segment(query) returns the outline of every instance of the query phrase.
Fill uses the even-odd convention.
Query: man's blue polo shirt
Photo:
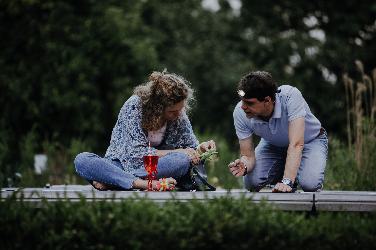
[[[233,113],[234,120],[234,124],[238,138],[243,139],[247,138],[254,134],[259,136],[269,143],[276,146],[282,147],[286,147],[289,145],[288,132],[288,126],[289,122],[300,117],[305,117],[305,125],[304,142],[307,143],[311,141],[317,137],[320,131],[321,125],[320,121],[312,114],[308,105],[300,92],[297,88],[287,85],[283,85],[279,87],[280,93],[276,93],[276,98],[274,110],[272,117],[267,122],[257,118],[247,118],[245,112],[241,109],[242,102],[240,101],[236,106]]]

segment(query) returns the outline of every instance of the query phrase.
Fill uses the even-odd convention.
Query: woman
[[[104,158],[92,153],[85,152],[78,154],[74,162],[77,173],[91,183],[98,190],[117,189],[146,189],[148,181],[144,179],[148,176],[143,164],[143,156],[149,154],[159,156],[157,180],[152,181],[153,190],[165,185],[173,190],[182,178],[187,175],[191,164],[200,164],[198,151],[203,152],[216,147],[213,141],[204,142],[199,144],[194,134],[189,120],[185,112],[189,107],[189,102],[192,98],[193,91],[186,80],[181,76],[164,72],[152,72],[147,83],[136,87],[133,94],[125,103],[121,109],[115,126],[112,132],[111,141]],[[147,147],[150,141],[151,147]],[[168,178],[162,180],[158,178]]]

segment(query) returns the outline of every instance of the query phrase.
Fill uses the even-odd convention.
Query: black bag
[[[207,176],[204,164],[199,164],[201,165],[197,165],[191,166],[187,174],[178,180],[178,183],[176,187],[177,191],[215,191],[216,189],[213,185],[209,184],[207,180]]]
[[[209,184],[207,180],[207,176],[205,168],[204,163],[201,162],[199,165],[191,165],[189,170],[187,174],[177,180],[176,190],[179,191],[215,191],[216,189],[215,187]],[[160,146],[156,149],[163,150],[171,150],[175,149],[175,148],[169,145],[164,144]]]

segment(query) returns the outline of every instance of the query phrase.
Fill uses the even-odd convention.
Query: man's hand
[[[216,146],[214,141],[213,140],[209,140],[211,141],[203,142],[198,146],[198,151],[201,153],[203,153],[209,150],[214,150],[214,151],[216,150]]]
[[[246,167],[245,168],[245,163],[240,160],[241,159],[236,159],[235,161],[230,163],[228,166],[230,171],[234,176],[239,177],[245,175]]]
[[[288,193],[286,192],[292,192],[292,188],[289,186],[281,182],[280,182],[275,185],[275,186],[272,190],[272,192],[277,192],[275,193],[281,192],[286,193],[284,192]]]

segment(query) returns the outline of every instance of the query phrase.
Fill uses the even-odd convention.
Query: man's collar
[[[276,95],[275,103],[274,107],[274,111],[273,114],[271,118],[281,118],[281,110],[282,112],[281,104],[277,93]]]

